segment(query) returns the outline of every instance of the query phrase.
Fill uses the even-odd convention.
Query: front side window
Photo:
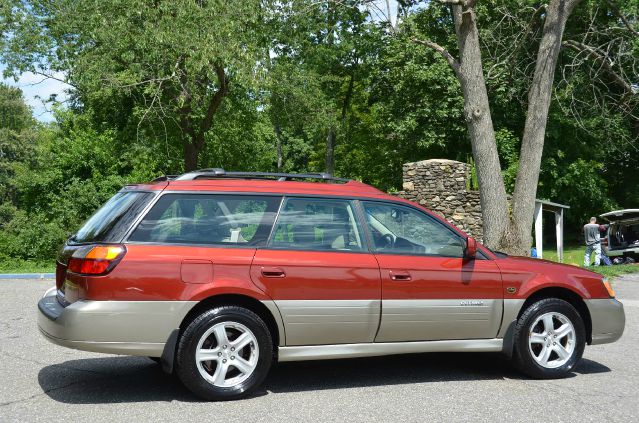
[[[264,245],[268,238],[281,198],[274,196],[256,196],[213,194],[165,194],[156,203],[127,240],[135,242],[169,243],[182,244],[229,244],[257,246]]]
[[[372,235],[376,252],[389,253],[427,255],[454,257],[464,257],[464,243],[462,238],[444,225],[427,215],[414,209],[396,204],[363,202],[367,224]]]
[[[289,198],[281,211],[270,246],[277,248],[309,250],[344,251],[362,251],[362,239],[357,226],[353,208],[350,202],[344,200],[322,199]]]

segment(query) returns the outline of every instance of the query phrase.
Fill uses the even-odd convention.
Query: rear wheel
[[[240,307],[226,306],[206,311],[189,324],[180,339],[177,355],[177,374],[187,388],[202,398],[209,400],[229,400],[244,397],[260,385],[270,369],[273,355],[273,349],[271,336],[266,325],[259,316],[249,310]]]
[[[546,379],[566,377],[582,357],[586,341],[585,326],[577,310],[569,303],[559,299],[551,298],[538,301],[527,308],[518,320],[515,332],[515,350],[514,357],[515,363],[520,370],[533,378]]]

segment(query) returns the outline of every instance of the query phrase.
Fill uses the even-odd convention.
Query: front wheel
[[[567,376],[582,357],[586,342],[585,326],[577,310],[569,302],[553,298],[538,301],[529,306],[517,321],[515,333],[515,345],[514,360],[517,367],[526,374],[534,378],[543,379],[561,378]]]
[[[209,310],[200,315],[189,324],[180,338],[177,355],[177,374],[186,387],[199,396],[207,400],[230,400],[244,397],[260,385],[269,371],[273,357],[273,347],[269,330],[260,317],[251,311],[240,307],[225,306]]]

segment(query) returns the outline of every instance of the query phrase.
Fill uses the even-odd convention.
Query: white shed
[[[543,258],[543,216],[543,211],[550,211],[554,212],[555,218],[557,255],[559,262],[563,262],[563,217],[564,209],[569,209],[569,206],[543,200],[535,199],[534,223],[535,241],[535,246],[538,258]]]

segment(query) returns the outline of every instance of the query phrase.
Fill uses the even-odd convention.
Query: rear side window
[[[125,192],[118,192],[94,214],[68,242],[71,244],[78,243],[105,242],[119,242],[134,221],[153,197],[153,193],[143,192]]]
[[[328,199],[313,199],[289,198],[286,203],[278,219],[271,244],[272,247],[279,248],[307,250],[331,250],[358,251],[362,250],[362,241],[359,229],[357,225],[352,206],[349,201]]]
[[[281,197],[211,194],[165,194],[156,203],[131,235],[127,241],[140,242],[187,244],[229,244],[258,246],[266,244]]]

